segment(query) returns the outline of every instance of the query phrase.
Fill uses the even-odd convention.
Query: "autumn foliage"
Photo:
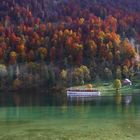
[[[56,15],[52,16],[46,14],[46,18],[44,20],[43,15],[35,15],[33,7],[29,8],[22,6],[27,3],[22,4],[20,3],[10,2],[7,0],[3,0],[2,6],[7,6],[7,15],[1,15],[0,22],[0,60],[3,60],[3,63],[7,64],[11,64],[23,62],[44,61],[48,63],[52,63],[60,66],[64,68],[66,65],[79,66],[83,64],[87,65],[89,67],[92,65],[96,65],[96,69],[101,68],[100,64],[104,63],[103,68],[107,67],[113,71],[113,66],[119,66],[123,67],[124,65],[130,68],[136,63],[131,61],[134,60],[136,53],[134,47],[130,41],[130,38],[134,38],[138,42],[140,42],[140,13],[136,11],[129,12],[125,10],[127,8],[123,5],[121,9],[117,4],[122,5],[121,1],[116,2],[116,7],[111,6],[114,5],[115,1],[108,0],[110,5],[106,2],[94,2],[89,0],[80,2],[76,1],[60,2],[56,7]],[[71,62],[69,61],[69,57],[71,57]],[[126,2],[130,5],[129,0]],[[1,7],[0,11],[4,11]],[[19,59],[20,56],[23,59]]]

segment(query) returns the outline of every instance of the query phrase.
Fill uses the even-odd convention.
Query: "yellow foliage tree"
[[[67,78],[67,71],[63,69],[60,74],[60,76],[62,80],[66,80]]]
[[[118,90],[120,89],[122,85],[120,80],[118,79],[117,78],[114,82],[114,87],[117,91]]]

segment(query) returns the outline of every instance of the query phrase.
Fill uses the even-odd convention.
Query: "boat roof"
[[[127,82],[132,82],[130,80],[126,78],[126,79],[123,80]]]

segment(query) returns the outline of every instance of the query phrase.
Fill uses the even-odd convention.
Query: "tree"
[[[20,79],[18,78],[16,78],[13,82],[13,86],[14,90],[17,90],[22,87],[22,84]]]
[[[31,62],[35,60],[35,54],[33,50],[30,50],[27,55],[27,59],[30,63]]]
[[[6,76],[8,74],[7,71],[6,66],[2,64],[0,64],[0,78]]]
[[[130,77],[129,76],[129,70],[127,66],[125,65],[124,64],[122,71],[123,76],[126,78]]]
[[[38,50],[40,54],[41,58],[41,60],[44,60],[46,58],[47,54],[47,49],[42,47],[41,46]]]
[[[118,90],[120,89],[122,85],[120,80],[118,79],[117,78],[114,82],[114,87],[117,91]]]
[[[15,51],[11,51],[13,52],[10,52],[10,64],[15,64],[17,59],[17,53]]]
[[[111,80],[112,78],[112,71],[108,68],[106,67],[104,70],[104,72],[106,80]]]
[[[66,80],[67,78],[67,71],[63,69],[60,74],[60,78],[63,80]]]
[[[117,66],[116,73],[116,78],[121,79],[122,77],[122,73],[120,65],[118,68]]]
[[[50,50],[50,59],[51,63],[54,63],[56,55],[56,48],[54,47],[53,46]]]
[[[84,80],[85,81],[89,81],[91,79],[90,72],[90,71],[87,66],[82,65],[81,67],[80,65],[80,69],[83,71],[84,77],[83,81]]]

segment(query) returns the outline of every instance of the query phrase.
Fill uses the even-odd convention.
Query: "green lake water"
[[[1,93],[0,96],[0,140],[140,140],[140,94],[127,95],[123,96],[120,94],[113,96],[100,97],[92,98],[77,98],[67,99],[66,97],[56,96],[52,96],[51,92],[48,96],[44,93],[40,93],[39,94],[37,90],[35,93]]]

